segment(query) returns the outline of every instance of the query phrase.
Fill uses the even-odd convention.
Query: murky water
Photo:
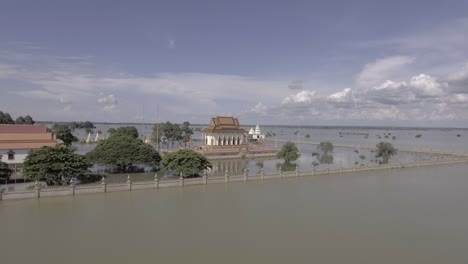
[[[258,182],[238,183],[139,191],[12,201],[0,203],[0,263],[238,263],[392,263],[468,263],[468,164],[338,175],[320,176]]]

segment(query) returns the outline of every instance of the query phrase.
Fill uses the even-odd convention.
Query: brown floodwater
[[[0,263],[249,263],[381,263],[425,263],[468,263],[468,164],[349,174],[270,180],[262,182],[238,183],[138,191],[10,201],[0,202]]]

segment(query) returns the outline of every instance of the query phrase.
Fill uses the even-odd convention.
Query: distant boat
[[[91,133],[89,132],[86,140],[84,141],[88,144],[91,143]]]
[[[99,138],[99,133],[96,133],[96,136],[94,142],[98,142]]]

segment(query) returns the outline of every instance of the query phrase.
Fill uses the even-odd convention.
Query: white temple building
[[[257,141],[255,142],[261,141],[265,139],[265,134],[264,136],[261,132],[260,126],[257,124],[255,128],[256,129],[252,128],[249,130],[248,139],[252,141]]]
[[[233,117],[213,117],[211,121],[209,126],[203,130],[203,141],[205,146],[238,146],[246,144],[246,139],[245,135],[247,131],[245,129],[241,128],[238,119]]]

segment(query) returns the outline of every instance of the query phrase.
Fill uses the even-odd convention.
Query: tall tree
[[[1,162],[1,158],[2,156],[0,155],[0,179],[2,180],[9,179],[12,173],[12,171],[9,167],[8,164],[2,161]]]
[[[321,143],[317,146],[317,150],[318,149],[323,152],[323,155],[326,156],[328,155],[328,152],[332,152],[334,148],[333,144],[331,142],[327,141],[328,142],[319,142]]]
[[[124,127],[120,127],[116,129],[113,133],[118,134],[127,135],[132,137],[136,139],[137,138],[139,137],[139,134],[137,129],[133,126],[126,126]]]
[[[24,117],[20,116],[15,120],[16,125],[17,124],[25,124],[25,121]]]
[[[397,153],[397,149],[393,147],[394,146],[390,143],[386,142],[381,142],[376,145],[377,151],[376,157],[381,157],[382,159],[381,163],[383,164],[387,164],[391,156],[396,155]]]
[[[30,115],[26,115],[24,118],[24,123],[27,124],[35,124],[35,122]]]
[[[143,165],[158,166],[161,158],[158,152],[151,146],[145,143],[141,140],[130,135],[115,133],[105,140],[99,141],[96,147],[93,151],[87,153],[86,156],[92,163],[107,166],[116,166],[120,171],[125,172],[129,170],[134,165]]]
[[[277,153],[277,158],[282,159],[284,159],[286,163],[297,160],[297,159],[299,156],[299,151],[296,145],[292,142],[286,142],[283,146],[281,150]]]
[[[174,143],[181,140],[182,138],[182,132],[179,125],[177,124],[173,124],[168,121],[161,127],[162,136],[160,137],[165,137],[165,139],[169,142],[171,142],[171,146],[172,148],[174,147]]]
[[[15,123],[13,119],[11,117],[9,113],[3,113],[1,110],[0,113],[0,124],[13,124]]]
[[[60,184],[65,184],[62,180],[64,178],[68,178],[75,177],[83,180],[90,177],[90,173],[89,168],[93,165],[88,162],[84,156],[74,153],[73,149],[65,147],[59,147],[55,148],[47,147],[42,147],[42,148],[32,151],[26,158],[23,164],[23,175],[31,179],[45,180],[49,183]]]
[[[190,141],[191,137],[194,133],[192,128],[190,128],[190,123],[188,121],[184,121],[182,125],[180,129],[181,129],[182,137],[182,141],[184,142],[184,146],[186,146],[188,141]]]
[[[172,170],[181,173],[183,177],[192,177],[200,174],[202,171],[212,167],[211,163],[208,160],[205,156],[192,150],[183,149],[173,152],[164,154],[161,164],[166,170]]]
[[[52,131],[56,134],[58,139],[62,140],[65,146],[71,146],[73,143],[78,141],[78,138],[73,135],[71,130],[69,126],[66,124],[55,124],[53,127]]]

